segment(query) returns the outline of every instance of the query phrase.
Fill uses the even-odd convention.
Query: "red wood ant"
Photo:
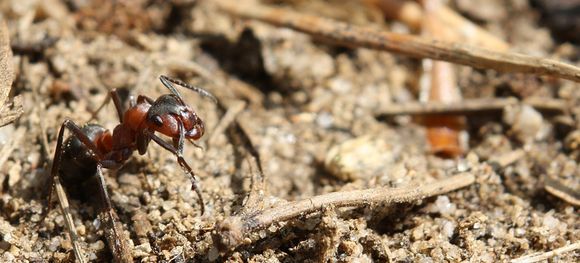
[[[179,164],[190,178],[193,190],[197,193],[202,215],[206,211],[198,180],[183,156],[184,143],[186,139],[192,142],[201,138],[204,133],[204,123],[192,109],[185,103],[173,84],[189,89],[211,99],[217,103],[217,99],[208,91],[162,75],[160,80],[164,86],[170,90],[171,94],[165,94],[155,100],[139,94],[136,101],[131,99],[129,109],[124,110],[119,96],[116,90],[111,90],[110,95],[116,108],[120,122],[112,132],[97,124],[90,124],[80,127],[68,118],[63,122],[59,131],[50,178],[50,189],[48,195],[48,204],[43,212],[43,219],[51,208],[53,187],[55,180],[61,179],[68,191],[78,190],[79,185],[91,178],[97,181],[100,200],[100,212],[105,213],[109,222],[109,227],[106,231],[113,231],[112,235],[114,240],[109,241],[113,254],[120,261],[131,261],[120,259],[124,251],[128,251],[118,233],[123,230],[118,222],[118,217],[113,209],[102,172],[102,168],[113,169],[119,169],[131,156],[136,149],[141,155],[146,153],[149,144],[151,140],[175,155]],[[172,143],[167,142],[155,134],[157,132],[172,138]],[[67,128],[71,132],[71,136],[63,142],[64,133]],[[77,238],[71,234],[72,240]]]

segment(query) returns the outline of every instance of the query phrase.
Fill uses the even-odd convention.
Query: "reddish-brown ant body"
[[[136,101],[131,98],[130,109],[124,110],[119,96],[116,90],[112,90],[110,94],[115,105],[120,122],[111,132],[98,124],[90,124],[80,127],[68,119],[63,122],[58,134],[57,144],[51,169],[50,186],[47,209],[43,212],[44,217],[51,208],[51,199],[55,177],[60,178],[67,189],[74,190],[79,185],[91,178],[97,179],[101,211],[107,214],[116,239],[111,246],[114,255],[117,259],[119,251],[127,250],[119,242],[117,216],[112,207],[101,168],[118,169],[129,159],[134,151],[138,151],[142,155],[146,153],[148,145],[152,140],[175,155],[179,164],[190,177],[193,190],[197,193],[202,215],[205,208],[199,184],[191,168],[183,157],[184,142],[186,139],[192,142],[201,138],[204,133],[204,123],[192,109],[186,104],[172,83],[176,84],[194,91],[217,102],[214,96],[202,89],[165,76],[160,76],[161,83],[172,92],[161,96],[155,100],[142,95],[138,96]],[[172,138],[172,143],[167,142],[155,134],[157,132]],[[64,132],[67,128],[71,132],[71,136],[63,142]]]

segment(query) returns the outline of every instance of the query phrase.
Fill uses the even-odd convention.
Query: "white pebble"
[[[445,221],[442,226],[442,234],[446,236],[447,238],[451,238],[453,236],[455,229],[456,225],[453,222],[445,220]]]
[[[436,211],[443,215],[450,215],[456,212],[456,205],[450,202],[448,196],[444,195],[441,196],[438,196],[435,202],[435,205]]]

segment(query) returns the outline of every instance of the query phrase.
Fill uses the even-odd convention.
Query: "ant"
[[[120,122],[112,132],[97,124],[88,124],[80,127],[68,118],[62,124],[58,134],[57,143],[50,175],[50,186],[48,196],[48,204],[42,215],[43,220],[52,207],[52,194],[55,183],[61,179],[65,187],[70,191],[90,191],[91,189],[80,190],[82,184],[91,180],[90,184],[97,184],[98,194],[100,198],[99,213],[104,214],[108,227],[104,230],[109,232],[111,237],[109,243],[114,256],[120,261],[128,261],[132,258],[119,234],[122,230],[118,217],[112,206],[102,172],[102,168],[113,169],[119,169],[130,158],[134,151],[138,151],[140,155],[144,155],[151,140],[175,155],[179,164],[190,178],[192,185],[192,190],[196,192],[201,208],[201,215],[206,211],[199,184],[193,171],[183,157],[184,141],[188,140],[193,144],[204,135],[204,123],[194,110],[185,103],[173,84],[178,85],[196,92],[202,96],[210,98],[213,102],[217,103],[217,99],[208,91],[162,75],[159,80],[172,93],[163,95],[155,100],[140,94],[136,100],[131,96],[129,109],[124,111],[120,97],[115,89],[110,91],[110,97],[114,103]],[[155,134],[157,132],[172,138],[172,143],[167,142]],[[67,128],[72,135],[63,143],[64,133]],[[76,239],[76,235],[71,234],[72,240]]]

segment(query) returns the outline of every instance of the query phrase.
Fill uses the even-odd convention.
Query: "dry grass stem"
[[[395,203],[407,203],[446,193],[470,185],[475,182],[475,176],[468,173],[461,173],[451,177],[421,186],[411,186],[393,189],[388,187],[382,187],[364,190],[343,191],[326,194],[299,201],[291,202],[251,214],[247,216],[234,216],[227,219],[218,226],[218,244],[226,249],[230,249],[242,244],[245,239],[247,234],[267,227],[273,224],[278,223],[321,211],[326,208],[331,207],[367,207],[372,204],[375,205],[383,205]]]
[[[580,242],[576,242],[562,247],[539,255],[535,254],[522,257],[512,260],[511,263],[530,263],[542,261],[547,261],[552,258],[562,254],[574,251],[580,249]]]
[[[557,112],[562,113],[567,111],[568,107],[565,101],[557,99],[528,99],[521,101],[515,98],[487,98],[483,99],[465,99],[462,101],[451,104],[447,103],[434,101],[422,103],[423,102],[416,102],[398,103],[385,105],[378,111],[377,115],[382,116],[409,115],[422,115],[445,114],[453,115],[454,114],[476,114],[491,111],[502,111],[505,107],[515,105],[519,103],[526,104],[535,108],[540,111],[549,112]]]
[[[580,82],[580,68],[555,60],[519,54],[493,51],[459,43],[451,43],[443,41],[438,41],[410,35],[394,33],[358,26],[310,15],[306,15],[284,9],[266,7],[259,5],[220,0],[217,2],[221,9],[236,16],[258,20],[278,26],[287,27],[311,35],[329,40],[342,45],[368,48],[387,51],[418,58],[427,58],[446,61],[469,66],[476,68],[491,69],[503,72],[513,72],[528,73],[538,75],[548,75]]]
[[[574,189],[564,184],[557,179],[549,176],[544,176],[544,189],[551,194],[571,204],[576,206],[580,206],[580,189]]]

